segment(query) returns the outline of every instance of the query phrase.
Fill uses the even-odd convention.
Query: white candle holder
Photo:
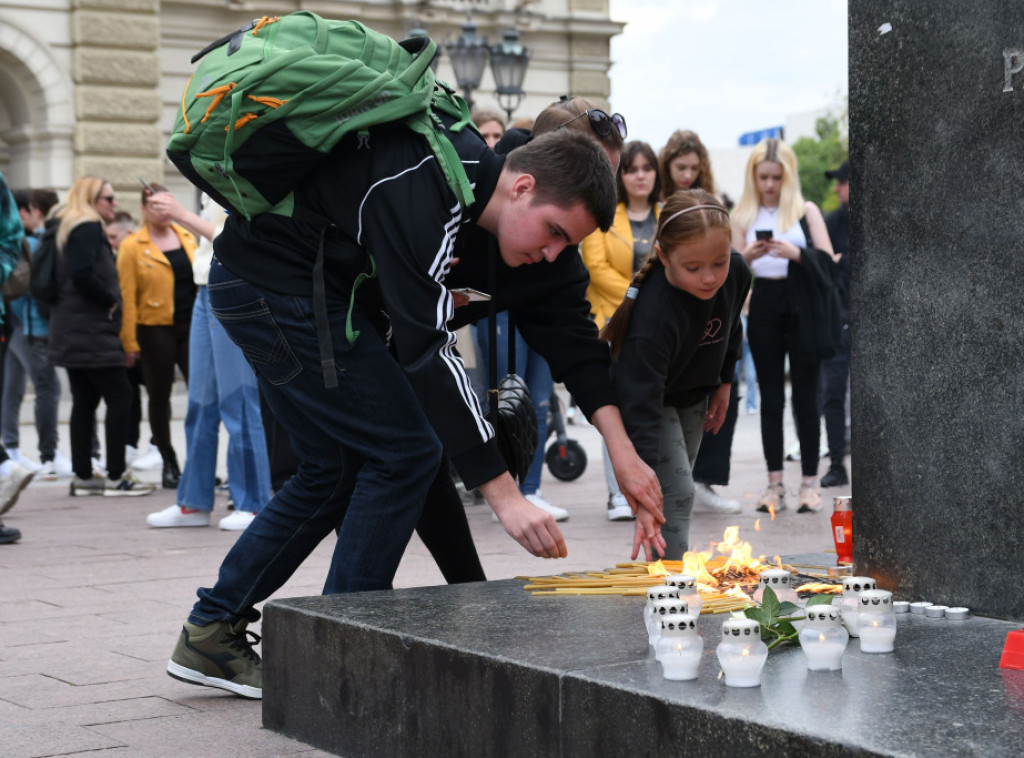
[[[866,590],[861,593],[859,599],[859,612],[857,624],[859,633],[861,651],[867,653],[885,653],[894,651],[894,641],[896,634],[896,618],[892,606],[892,593],[885,590]]]
[[[654,608],[648,630],[649,643],[652,647],[656,647],[659,638],[661,634],[661,619],[671,614],[685,614],[689,613],[687,602],[681,598],[675,597],[667,597],[656,600],[654,604]]]
[[[662,666],[663,677],[668,680],[692,680],[697,678],[705,641],[698,634],[697,617],[691,614],[671,614],[661,618],[661,635],[656,648],[656,657]]]
[[[842,622],[851,637],[858,637],[857,624],[859,610],[858,599],[862,591],[877,589],[877,583],[873,578],[862,576],[852,576],[842,579],[843,593],[840,605]]]
[[[760,675],[768,655],[768,649],[760,637],[760,625],[755,619],[741,618],[732,618],[725,621],[722,628],[722,639],[717,649],[717,656],[725,676],[725,685],[732,687],[755,687],[760,685]]]
[[[813,605],[806,610],[806,621],[798,636],[801,647],[806,657],[808,669],[825,671],[841,669],[841,660],[849,641],[849,634],[841,624],[839,609],[829,605]]]
[[[703,603],[703,600],[698,591],[696,577],[686,574],[674,574],[665,577],[665,585],[674,586],[678,589],[680,598],[686,599],[689,605],[690,613],[696,616],[700,615]]]
[[[793,576],[790,571],[783,569],[768,569],[760,573],[758,587],[753,596],[754,601],[758,603],[762,602],[765,588],[771,587],[780,602],[790,602],[798,605],[800,601],[792,584]]]
[[[678,597],[679,595],[677,587],[665,584],[648,587],[646,591],[646,602],[643,615],[645,630],[649,630],[654,608],[654,602],[659,599],[670,597]]]

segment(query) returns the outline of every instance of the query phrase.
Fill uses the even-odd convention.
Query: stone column
[[[903,0],[859,0],[850,3],[850,78],[853,468],[855,569],[912,600],[971,607],[976,613],[1018,620],[1024,618],[1024,594],[1019,587],[1024,560],[1024,266],[1020,250],[1024,233],[1024,29],[1017,4],[992,0],[950,0],[940,3]]]
[[[91,174],[106,177],[122,194],[122,203],[131,209],[138,204],[129,200],[140,187],[138,176],[154,181],[162,180],[164,140],[158,124],[161,108],[158,86],[161,73],[159,50],[160,42],[159,0],[73,0],[71,17],[72,71],[75,89],[74,177]]]

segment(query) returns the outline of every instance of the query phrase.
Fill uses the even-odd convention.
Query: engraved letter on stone
[[[1003,50],[1004,62],[1004,83],[1003,92],[1013,92],[1012,76],[1024,70],[1024,49],[1020,48],[1007,48]]]

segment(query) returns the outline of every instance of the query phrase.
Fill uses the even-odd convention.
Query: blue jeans
[[[553,380],[548,363],[527,345],[521,333],[517,330],[515,350],[516,373],[525,381],[537,414],[538,428],[538,447],[526,477],[520,485],[522,494],[533,494],[539,490],[544,460],[545,444],[547,436],[547,421],[553,387]],[[498,382],[508,373],[508,314],[503,312],[497,315],[497,343]],[[489,323],[485,320],[477,324],[476,334],[480,355],[477,360],[482,363],[485,376],[489,373]]]
[[[301,464],[296,472],[239,537],[221,565],[217,584],[211,589],[203,588],[188,620],[201,626],[216,620],[259,619],[254,606],[276,592],[324,538],[339,527],[331,569],[324,590],[325,594],[390,588],[397,567],[413,532],[441,460],[441,446],[402,371],[363,312],[356,308],[352,323],[362,334],[351,346],[345,338],[346,299],[327,303],[339,386],[327,390],[322,373],[312,298],[279,294],[258,288],[230,273],[215,259],[210,272],[209,294],[211,310],[255,370],[260,387],[276,418],[288,431]]]
[[[31,377],[35,390],[34,416],[38,437],[38,446],[40,461],[52,461],[55,457],[57,441],[58,407],[61,391],[60,383],[54,368],[47,360],[47,338],[28,338],[21,324],[13,324],[4,361],[2,396],[2,425],[0,431],[4,448],[19,448],[19,424],[20,408],[26,388],[26,375]]]
[[[236,509],[255,513],[272,498],[268,457],[255,376],[243,353],[230,339],[222,326],[211,314],[207,286],[200,286],[194,302],[189,343],[190,371],[188,386],[188,408],[185,421],[186,453],[185,464],[177,491],[177,504],[209,512],[214,506],[216,467],[220,424],[222,420],[229,435],[227,458],[230,491]]]
[[[744,376],[746,384],[746,406],[749,411],[755,411],[757,407],[757,375],[750,349],[749,341],[746,336],[748,332],[747,321],[747,316],[741,314],[741,318],[744,337],[742,345],[742,355],[736,366],[733,390],[734,395],[739,389],[740,376]]]

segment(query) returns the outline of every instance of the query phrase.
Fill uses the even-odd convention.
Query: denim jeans
[[[290,436],[301,463],[296,473],[243,531],[222,563],[215,587],[201,589],[189,621],[204,625],[216,620],[259,619],[254,606],[278,590],[324,538],[339,527],[325,594],[390,588],[397,567],[413,532],[441,460],[441,444],[429,424],[406,377],[363,312],[355,308],[352,325],[362,333],[352,345],[344,337],[348,300],[329,300],[328,311],[339,385],[327,390],[322,372],[312,298],[278,294],[256,287],[232,274],[214,259],[209,280],[210,309],[252,365],[267,402]]]
[[[268,457],[255,375],[239,347],[232,342],[222,326],[211,314],[207,286],[200,286],[194,303],[189,344],[190,374],[188,385],[188,408],[185,422],[186,458],[177,492],[177,504],[210,512],[213,508],[220,422],[229,433],[227,454],[228,480],[232,498],[237,510],[257,513],[272,497]]]
[[[664,500],[664,512],[666,520],[662,530],[666,543],[665,560],[682,560],[684,554],[689,548],[689,535],[695,491],[695,485],[692,469],[700,447],[707,408],[707,400],[694,405],[678,408],[667,405],[664,409],[658,463],[656,469]]]
[[[12,326],[4,363],[0,436],[4,448],[20,448],[19,427],[20,406],[26,389],[26,375],[31,377],[35,390],[34,414],[38,438],[39,457],[41,461],[53,461],[56,452],[58,407],[61,390],[56,371],[47,358],[47,338],[29,338],[20,324]]]
[[[547,420],[553,388],[553,381],[549,367],[545,360],[528,346],[521,333],[517,331],[515,349],[516,373],[525,381],[537,414],[538,428],[538,447],[527,475],[520,487],[522,494],[534,494],[540,487],[547,434]],[[503,312],[497,315],[497,344],[498,382],[508,373],[508,314]],[[483,363],[485,376],[489,376],[489,323],[481,320],[477,325],[476,335],[480,354],[477,360]]]
[[[737,363],[735,373],[735,380],[733,388],[734,393],[738,392],[739,388],[740,377],[743,376],[746,384],[746,406],[749,411],[757,411],[757,375],[747,336],[748,332],[747,316],[741,314],[742,327],[744,335],[741,358]]]

